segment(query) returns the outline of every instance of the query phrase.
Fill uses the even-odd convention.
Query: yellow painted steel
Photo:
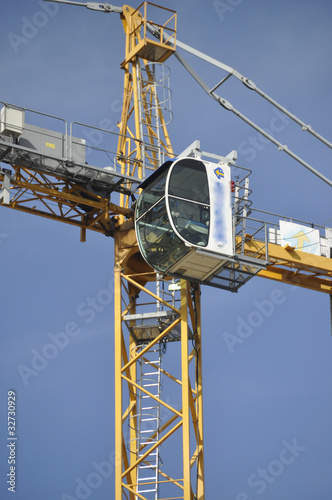
[[[189,355],[188,350],[188,316],[187,305],[188,301],[187,294],[187,284],[185,280],[181,280],[181,356],[182,378],[182,397],[183,433],[183,468],[184,490],[184,500],[190,500],[191,492],[190,469],[190,420],[189,391],[189,374],[188,359]]]
[[[193,300],[196,305],[195,312],[191,306],[189,311],[192,315],[192,322],[195,327],[195,359],[196,365],[195,370],[197,374],[196,385],[196,407],[197,429],[196,439],[197,441],[197,458],[195,459],[197,463],[197,481],[196,500],[204,500],[205,496],[204,469],[203,438],[203,404],[202,359],[202,341],[200,297],[200,287],[194,285],[193,290]],[[195,416],[193,414],[191,419],[195,420]]]
[[[121,207],[104,198],[90,192],[81,185],[69,180],[61,178],[55,175],[47,174],[33,170],[33,168],[24,167],[16,165],[12,165],[14,172],[10,182],[11,200],[6,207],[62,222],[79,227],[84,231],[88,229],[111,236],[112,230],[111,217],[119,214],[129,218],[133,212],[129,209]],[[0,171],[0,185],[3,180],[4,174]]]
[[[122,432],[117,432],[117,430],[122,429],[122,382],[121,377],[122,355],[122,329],[121,306],[121,271],[118,266],[114,268],[114,314],[115,322],[114,326],[115,350],[115,385],[116,389],[115,394],[115,462],[116,466],[115,471],[115,499],[122,498],[122,480],[123,446],[123,437]]]
[[[332,294],[332,259],[325,257],[304,252],[293,248],[280,246],[280,245],[269,243],[267,250],[269,264],[266,269],[259,271],[258,276],[314,290],[330,294]],[[259,258],[265,259],[266,254],[261,241],[248,238],[244,244],[244,253],[248,255],[254,255]]]
[[[125,316],[140,310],[140,306],[136,301],[139,293],[157,299],[159,298],[138,280],[142,277],[138,273],[134,276],[126,275],[120,264],[115,266],[115,291],[116,297],[115,310],[116,388],[116,448],[117,452],[116,469],[116,500],[123,500],[128,497],[145,499],[144,494],[137,491],[137,472],[140,464],[144,464],[155,450],[181,432],[175,440],[182,442],[182,469],[175,479],[168,470],[174,460],[173,456],[163,457],[163,466],[158,472],[159,477],[158,486],[164,488],[171,485],[178,490],[176,497],[185,500],[204,499],[203,425],[202,406],[201,344],[200,307],[200,289],[198,285],[190,286],[185,280],[181,280],[181,298],[180,309],[160,298],[160,302],[176,316],[171,323],[146,345],[139,350],[132,348],[134,340],[130,330],[126,332]],[[164,376],[180,388],[181,409],[177,407],[178,401],[167,402],[155,396],[137,380],[137,374],[133,367],[157,344],[169,334],[179,322],[181,326],[181,378],[163,369]],[[170,417],[160,426],[158,438],[156,434],[150,436],[149,440],[135,450],[131,445],[131,441],[137,442],[138,429],[132,429],[128,446],[132,456],[128,457],[125,445],[125,436],[129,421],[135,409],[136,402],[132,395],[137,395],[139,390],[164,407]],[[129,394],[129,406],[123,409],[123,402]],[[190,342],[194,343],[194,348],[189,352]],[[196,478],[192,471],[195,467],[197,471]],[[189,337],[189,331],[193,331],[191,341]],[[190,374],[190,367],[193,362],[194,366]],[[145,486],[154,484],[148,481]]]
[[[141,117],[139,107],[139,97],[141,86],[141,64],[145,65],[150,62],[163,62],[175,51],[176,35],[176,12],[153,4],[149,2],[144,2],[136,9],[124,4],[123,9],[122,20],[126,36],[125,51],[125,58],[121,66],[125,70],[124,83],[124,95],[121,119],[119,125],[118,158],[122,172],[139,178],[143,178],[143,164],[144,158],[143,147],[144,137],[142,137],[141,122],[147,123],[148,133],[148,144],[157,148],[157,139],[149,123],[151,123],[151,109],[143,105]],[[160,9],[164,13],[169,13],[168,19],[161,24],[153,22],[154,26],[160,30],[160,39],[149,38],[147,33],[148,13],[149,6]],[[164,137],[160,139],[168,157],[174,157],[170,139],[162,112],[158,110],[159,121]],[[128,196],[120,195],[120,206],[129,208],[130,200]],[[153,153],[148,162],[152,164],[154,169],[159,167],[157,156]],[[153,86],[145,90],[145,102],[152,98]],[[166,34],[166,40],[163,42],[163,34]],[[171,40],[175,45],[168,45]]]
[[[159,6],[149,2],[144,2],[135,10],[127,5],[123,6],[124,27],[127,34],[126,53],[125,59],[122,66],[138,57],[144,59],[156,62],[163,62],[175,51],[176,45],[176,23],[177,17],[176,12],[170,9]],[[153,26],[159,30],[159,39],[153,38],[148,36],[147,25],[150,21],[148,17],[149,6],[158,8],[169,16],[162,24],[153,20]]]
[[[115,401],[122,400],[125,382],[130,396],[130,405],[120,416],[117,407],[116,436],[124,436],[124,427],[129,419],[131,423],[129,444],[130,460],[122,447],[122,460],[116,463],[117,473],[116,500],[123,500],[129,492],[130,497],[145,498],[137,490],[138,466],[157,448],[183,426],[183,417],[181,412],[157,398],[157,402],[165,407],[173,416],[161,427],[159,440],[153,445],[143,444],[144,451],[136,448],[138,430],[137,425],[137,404],[135,400],[139,390],[153,398],[155,397],[138,384],[136,366],[140,359],[168,334],[181,320],[179,310],[172,305],[167,303],[146,287],[146,282],[154,282],[156,278],[155,273],[146,274],[146,265],[136,257],[139,253],[133,227],[129,226],[124,215],[118,218],[115,236],[115,260],[117,268],[122,268],[121,277],[124,285],[120,289],[121,302],[126,304],[119,315],[123,319],[126,314],[134,314],[137,310],[136,300],[139,294],[145,293],[178,315],[177,319],[148,345],[138,352],[135,348],[136,341],[131,333],[127,331],[127,337],[116,343],[116,348],[121,350],[116,357],[122,360],[122,365],[116,377],[115,391],[122,394]],[[163,62],[174,52],[174,48],[168,44],[171,38],[175,43],[176,29],[176,12],[165,9],[171,14],[163,25],[153,24],[160,28],[160,41],[148,39],[147,32],[148,6],[152,4],[145,2],[136,10],[128,6],[123,7],[122,21],[126,35],[125,58],[122,64],[124,71],[124,94],[122,114],[119,126],[118,158],[123,174],[143,178],[143,164],[145,160],[156,169],[159,165],[157,152],[157,139],[151,123],[151,106],[146,104],[154,99],[152,74],[147,71],[150,84],[143,90],[141,80],[141,64],[145,65],[149,62]],[[162,111],[158,110],[158,117],[163,135],[159,140],[169,158],[174,155]],[[131,200],[127,195],[120,195],[120,206],[129,209]],[[160,477],[167,477],[168,482],[173,482],[170,475],[160,472]],[[142,120],[145,124],[147,137],[142,136]],[[150,150],[149,156],[144,147],[143,141],[146,140]],[[163,42],[164,33],[169,33],[167,42]],[[175,24],[175,30],[169,26],[172,20]],[[141,91],[141,110],[139,101]],[[119,370],[118,363],[115,370]],[[175,484],[182,483],[177,480]]]

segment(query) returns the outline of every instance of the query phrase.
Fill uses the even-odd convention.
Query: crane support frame
[[[157,168],[168,158],[175,156],[172,147],[161,105],[155,89],[156,82],[154,72],[148,69],[148,63],[163,62],[174,52],[174,48],[164,41],[157,44],[157,49],[162,48],[164,56],[158,58],[153,54],[157,43],[147,37],[147,6],[149,5],[171,14],[170,18],[166,21],[166,25],[172,20],[175,26],[171,28],[171,37],[175,39],[176,33],[176,12],[163,8],[145,1],[137,10],[125,5],[121,16],[126,35],[125,58],[121,66],[124,70],[124,95],[121,119],[119,126],[120,131],[118,145],[118,155],[122,174],[144,180],[146,173],[146,163],[153,169]],[[150,102],[154,102],[154,114],[158,117],[160,134],[156,133],[152,123],[153,119]],[[120,200],[120,206],[128,208],[131,201],[129,196],[121,193]],[[142,70],[144,66],[149,82],[142,87]],[[142,124],[145,124],[147,131],[147,143],[146,145]],[[147,46],[152,50],[145,50]],[[128,162],[128,158],[133,160]]]
[[[157,278],[150,273],[126,274],[119,262],[115,267],[115,353],[116,379],[115,383],[116,401],[116,500],[140,498],[144,500],[152,498],[138,488],[153,486],[148,480],[143,483],[137,481],[139,465],[148,461],[149,455],[173,439],[175,434],[182,440],[183,447],[182,474],[177,469],[177,477],[167,471],[174,458],[169,463],[163,458],[163,465],[158,471],[157,485],[160,495],[158,499],[174,497],[189,500],[193,498],[204,498],[203,422],[202,405],[201,327],[200,290],[198,285],[181,280],[180,307],[175,307],[172,302],[168,303],[155,295],[143,282]],[[137,381],[137,363],[152,350],[157,343],[173,342],[178,339],[181,345],[181,364],[180,377],[163,369],[163,375],[180,389],[180,400],[167,402],[156,397]],[[162,307],[172,312],[172,320],[168,321],[167,326],[160,325],[158,332],[151,335],[149,342],[141,344],[141,351],[137,350],[137,340],[131,332],[135,330],[135,320],[130,318],[139,316],[140,305],[137,298],[142,294],[146,294],[151,299],[156,299]],[[137,449],[138,426],[130,426],[128,443],[125,442],[126,426],[137,418],[137,401],[139,390],[163,407],[167,416],[162,422],[157,440],[153,435]],[[176,339],[172,331],[176,329],[177,325],[181,326]],[[189,346],[192,342],[194,347],[189,351]],[[125,332],[129,332],[129,341]]]

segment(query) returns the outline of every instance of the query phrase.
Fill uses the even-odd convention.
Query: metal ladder
[[[138,425],[137,442],[138,458],[142,457],[149,447],[153,446],[159,439],[159,431],[161,423],[161,411],[160,404],[149,395],[139,389],[138,394]],[[160,399],[162,390],[161,377],[161,368],[163,352],[163,346],[159,344],[144,357],[140,361],[138,368],[139,385],[154,396]],[[158,496],[158,482],[160,462],[159,447],[152,451],[145,460],[140,463],[138,467],[137,488],[137,492],[144,495],[147,500],[157,500]],[[144,343],[141,348],[145,347]]]
[[[143,180],[148,174],[146,170],[154,170],[161,165],[165,161],[166,143],[164,135],[165,127],[172,121],[171,100],[171,91],[169,85],[169,79],[170,69],[165,65],[161,63],[148,63],[139,69],[138,87],[139,93],[139,107],[141,136],[143,140],[142,148],[143,156],[143,165],[144,169],[143,176]]]
[[[180,333],[176,328],[168,333],[165,339],[146,352],[144,356],[138,356],[141,351],[162,331],[174,320],[174,312],[165,310],[165,305],[158,299],[171,303],[175,307],[179,286],[173,278],[172,283],[166,282],[161,275],[157,274],[156,285],[156,296],[155,311],[141,313],[127,314],[124,318],[136,342],[132,349],[132,357],[138,357],[136,368],[136,375],[137,389],[133,390],[136,401],[136,410],[128,421],[129,426],[132,436],[127,443],[128,450],[135,454],[135,459],[139,460],[145,455],[144,459],[138,464],[137,468],[135,500],[143,498],[147,500],[157,500],[160,494],[159,487],[159,479],[161,472],[162,462],[160,455],[160,445],[158,446],[162,424],[162,405],[163,373],[162,364],[163,356],[166,350],[166,342],[179,341]]]

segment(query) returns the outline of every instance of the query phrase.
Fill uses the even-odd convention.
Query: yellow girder
[[[332,294],[332,259],[318,255],[311,254],[298,250],[281,246],[269,242],[267,252],[269,264],[266,269],[259,271],[258,276],[326,293]],[[251,256],[253,255],[265,259],[266,254],[261,241],[247,238],[244,244],[244,253]]]
[[[85,233],[87,229],[99,232],[110,236],[113,232],[111,217],[121,214],[128,217],[132,215],[132,211],[117,205],[102,197],[92,193],[83,186],[72,181],[47,173],[39,172],[29,168],[18,165],[12,165],[15,173],[11,179],[10,188],[11,196],[9,204],[3,206],[76,226],[81,228],[81,240],[85,241]],[[4,175],[0,171],[0,182]]]

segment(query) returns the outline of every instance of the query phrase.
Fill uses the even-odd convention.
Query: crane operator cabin
[[[226,164],[219,165],[196,158],[181,158],[174,161],[167,161],[139,186],[142,190],[137,203],[135,217],[137,239],[141,253],[149,265],[159,272],[198,280],[204,282],[218,270],[226,260],[233,256],[232,218],[230,181],[231,177],[230,167]]]

